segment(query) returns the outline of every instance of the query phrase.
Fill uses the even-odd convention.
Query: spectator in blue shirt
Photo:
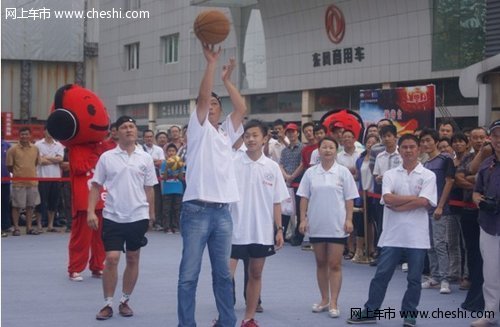
[[[176,233],[179,228],[179,224],[180,210],[184,188],[182,181],[184,178],[185,169],[184,164],[177,155],[178,148],[171,142],[166,149],[166,156],[167,160],[163,161],[160,171],[160,175],[162,176],[162,184],[163,210],[163,215],[166,219],[164,229],[165,233]]]

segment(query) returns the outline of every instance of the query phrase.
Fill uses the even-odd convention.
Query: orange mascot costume
[[[102,230],[102,210],[104,206],[104,197],[105,193],[101,193],[101,198],[96,208],[96,213],[99,218],[99,228],[95,231],[89,228],[87,224],[87,213],[89,186],[90,180],[93,176],[94,169],[100,156],[104,151],[108,150],[102,141],[107,137],[109,130],[109,118],[105,107],[99,97],[92,92],[75,84],[69,84],[58,89],[55,95],[54,104],[54,110],[50,115],[47,121],[47,129],[50,134],[68,148],[70,169],[72,197],[72,211],[73,219],[69,244],[69,261],[68,268],[69,278],[74,281],[82,281],[83,277],[79,274],[86,268],[88,262],[93,277],[100,277],[104,268],[105,252],[101,236]]]

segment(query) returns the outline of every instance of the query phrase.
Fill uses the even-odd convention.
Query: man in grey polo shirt
[[[233,58],[223,67],[222,80],[234,108],[221,125],[218,124],[222,113],[220,98],[212,92],[216,67],[221,51],[207,44],[203,44],[203,52],[207,65],[200,87],[196,111],[192,113],[188,125],[186,189],[183,199],[180,224],[183,241],[183,249],[179,272],[178,291],[178,313],[179,327],[196,326],[195,313],[196,291],[203,253],[207,245],[212,266],[213,289],[219,316],[214,326],[234,327],[236,320],[233,304],[232,281],[229,265],[232,237],[232,220],[228,207],[229,203],[238,201],[239,197],[232,157],[232,146],[243,134],[242,122],[246,112],[245,101],[229,78],[236,64]]]

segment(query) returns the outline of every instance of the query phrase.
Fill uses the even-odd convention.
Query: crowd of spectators
[[[421,287],[425,289],[436,289],[442,294],[464,290],[463,309],[480,311],[486,308],[498,312],[500,266],[499,262],[500,214],[500,190],[496,181],[498,168],[495,152],[500,123],[496,122],[490,128],[476,127],[462,132],[452,120],[443,120],[436,129],[425,128],[414,132],[419,141],[419,162],[436,175],[437,205],[428,210],[430,248],[427,252],[427,263],[424,269]],[[357,140],[354,131],[345,128],[342,122],[333,122],[330,126],[308,123],[302,125],[276,120],[270,127],[262,153],[278,164],[289,191],[294,197],[295,208],[282,216],[284,241],[310,251],[314,246],[309,245],[306,210],[300,207],[305,195],[326,190],[311,188],[312,173],[306,172],[322,162],[318,146],[326,136],[328,145],[334,145],[335,163],[347,168],[341,172],[349,174],[356,183],[359,196],[354,202],[353,232],[342,245],[343,257],[356,263],[369,263],[374,266],[382,249],[378,246],[384,226],[384,206],[380,201],[385,173],[403,164],[398,147],[398,131],[390,119],[382,119],[375,125],[368,126]],[[62,232],[71,230],[71,206],[67,183],[56,180],[67,175],[69,165],[64,147],[46,132],[44,138],[33,143],[29,128],[22,128],[18,142],[12,145],[2,139],[2,237],[21,235],[21,224],[26,226],[26,235],[37,235],[43,232]],[[186,153],[186,129],[174,125],[168,132],[145,130],[140,146],[153,157],[159,183],[155,191],[156,223],[152,230],[178,234],[180,211],[185,184],[184,175],[189,163]],[[327,302],[326,290],[321,289],[323,300],[312,309],[316,312],[322,311]],[[408,270],[408,261],[403,252],[401,262],[403,271]],[[112,128],[108,142],[116,142],[116,135]],[[245,145],[240,141],[234,144],[235,152]],[[484,201],[493,206],[487,211],[483,211]],[[308,186],[300,186],[305,175],[308,179]],[[13,182],[7,181],[4,177],[14,177]],[[310,201],[305,205],[312,206],[316,201]],[[323,170],[314,174],[325,174]]]

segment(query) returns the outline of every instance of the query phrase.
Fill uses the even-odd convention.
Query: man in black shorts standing
[[[154,221],[154,191],[153,186],[158,183],[152,157],[136,145],[138,131],[134,118],[123,116],[116,121],[116,126],[119,139],[117,147],[104,153],[100,158],[96,166],[90,189],[87,222],[91,229],[98,229],[98,219],[95,213],[95,207],[102,187],[106,188],[106,198],[103,213],[103,228],[102,237],[106,253],[105,266],[102,277],[105,304],[96,316],[96,320],[105,320],[111,318],[113,314],[112,305],[113,298],[118,278],[117,270],[121,251],[126,253],[126,266],[123,276],[123,294],[120,300],[119,311],[120,315],[127,317],[133,316],[133,312],[128,303],[138,277],[140,248],[147,244],[147,240],[144,236],[148,228],[150,220]]]

